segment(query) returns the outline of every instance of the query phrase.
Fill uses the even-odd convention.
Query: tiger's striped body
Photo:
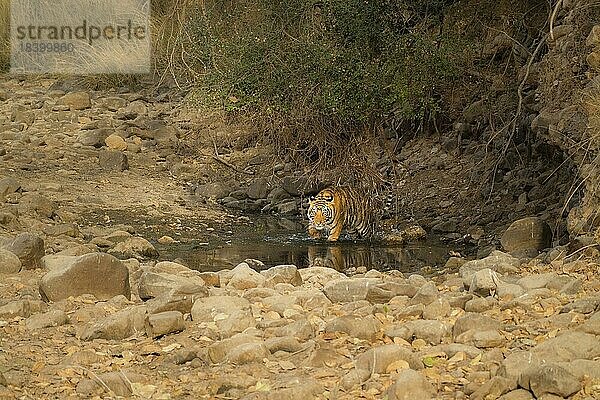
[[[328,241],[337,241],[344,227],[351,234],[357,234],[364,238],[369,238],[374,235],[377,219],[371,203],[370,198],[363,196],[352,188],[344,186],[345,187],[333,187],[327,188],[318,193],[309,203],[308,215],[309,221],[308,234],[314,238],[320,238],[326,234]]]

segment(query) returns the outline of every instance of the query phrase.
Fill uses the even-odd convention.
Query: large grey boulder
[[[45,301],[56,301],[70,297],[85,294],[91,294],[100,300],[106,300],[118,295],[123,295],[130,299],[129,271],[121,261],[110,255],[103,253],[91,253],[76,257],[65,258],[64,265],[55,265],[53,269],[43,276],[39,285],[40,294]]]

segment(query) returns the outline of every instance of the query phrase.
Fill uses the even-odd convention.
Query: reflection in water
[[[210,249],[193,244],[174,246],[172,245],[160,252],[163,257],[172,260],[177,257],[190,267],[202,271],[213,271],[232,268],[240,262],[249,258],[260,260],[268,267],[281,264],[293,264],[299,267],[318,266],[333,268],[342,271],[363,266],[369,269],[386,270],[395,269],[405,272],[413,272],[427,266],[431,267],[442,266],[448,258],[448,248],[438,243],[423,242],[401,246],[392,246],[363,242],[339,242],[335,244],[294,239],[296,240],[280,240],[254,241],[228,245]]]

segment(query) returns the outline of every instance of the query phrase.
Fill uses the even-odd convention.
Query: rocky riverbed
[[[193,271],[175,259],[159,262],[154,242],[167,246],[187,236],[205,242],[234,238],[235,227],[252,222],[246,215],[231,213],[213,200],[243,211],[279,212],[281,224],[290,225],[302,206],[301,189],[289,163],[274,163],[266,149],[230,146],[226,157],[221,147],[232,135],[219,121],[183,111],[178,98],[168,94],[86,90],[53,80],[6,78],[0,81],[0,398],[109,398],[338,399],[562,399],[600,398],[600,339],[597,255],[593,237],[583,235],[566,246],[554,239],[547,223],[561,206],[549,196],[520,195],[514,208],[511,188],[504,190],[499,204],[488,204],[469,221],[461,217],[474,213],[466,201],[477,202],[455,156],[427,138],[411,147],[423,150],[407,156],[406,191],[415,198],[407,200],[426,229],[444,233],[450,243],[469,243],[480,247],[478,259],[468,260],[455,251],[435,277],[396,271],[379,272],[364,265],[345,273],[317,266],[299,269],[292,265],[267,266],[251,258],[230,269],[214,272]],[[185,125],[199,125],[207,142],[195,153],[189,151]],[[434,184],[425,153],[443,160],[435,179],[448,183],[446,192]],[[542,216],[518,220],[501,236],[509,222],[527,214]]]
[[[230,270],[202,273],[173,262],[140,262],[136,257],[122,260],[81,246],[43,257],[43,239],[31,234],[20,234],[0,252],[0,268],[3,273],[0,306],[1,351],[0,356],[0,395],[4,398],[100,398],[121,396],[139,398],[297,399],[305,398],[430,399],[591,399],[600,397],[600,317],[596,265],[583,260],[567,259],[558,250],[527,262],[498,251],[481,260],[448,259],[448,267],[459,271],[431,279],[415,274],[358,269],[352,277],[322,266],[300,269],[288,264],[265,269],[260,261],[249,259]],[[118,231],[109,236],[125,253],[133,248],[151,255],[153,249],[142,239],[124,239]]]

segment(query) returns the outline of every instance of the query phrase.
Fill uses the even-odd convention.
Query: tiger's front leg
[[[341,233],[342,229],[342,225],[341,223],[337,225],[331,230],[331,231],[327,240],[333,242],[333,241],[337,241]]]
[[[308,234],[313,238],[317,239],[321,237],[321,234],[319,230],[312,226],[309,226],[308,229]]]

